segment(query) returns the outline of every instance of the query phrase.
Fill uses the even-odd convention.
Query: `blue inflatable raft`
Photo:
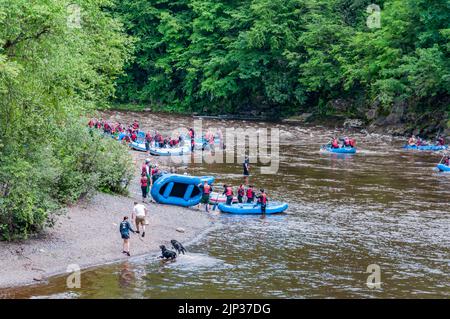
[[[247,203],[227,205],[223,203],[219,203],[218,207],[221,212],[235,214],[262,214],[260,205],[252,203]],[[288,203],[276,202],[268,202],[266,209],[266,214],[272,214],[281,213],[285,211],[288,207]]]
[[[440,170],[438,171],[445,172],[450,172],[450,166],[449,166],[442,164],[438,164],[437,167]]]
[[[159,203],[186,207],[198,205],[202,197],[202,192],[198,186],[200,184],[204,183],[205,179],[211,185],[214,181],[214,177],[206,176],[201,177],[184,175],[172,174],[164,174],[155,181],[151,189],[151,195],[155,201]]]
[[[145,152],[146,150],[145,143],[131,142],[129,145],[132,149]]]
[[[190,148],[189,146],[185,146],[183,147],[164,148],[160,148],[150,147],[148,152],[152,155],[159,156],[179,156],[183,155],[190,154]]]
[[[333,148],[330,146],[324,146],[323,145],[322,150],[330,153],[347,154],[355,154],[356,152],[356,148],[348,147]]]
[[[424,145],[420,146],[412,145],[406,145],[402,147],[407,150],[412,150],[431,151],[439,151],[448,149],[448,145]]]

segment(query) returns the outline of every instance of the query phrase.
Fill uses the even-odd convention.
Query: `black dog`
[[[182,244],[176,240],[171,240],[172,247],[179,253],[177,254],[183,253],[183,255],[185,254],[186,250]]]
[[[160,258],[168,259],[170,259],[172,260],[176,258],[176,253],[167,249],[164,245],[161,245],[160,248],[162,252],[162,256],[161,254]]]

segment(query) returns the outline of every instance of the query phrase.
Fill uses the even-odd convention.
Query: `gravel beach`
[[[119,231],[119,224],[125,215],[131,216],[134,200],[141,202],[140,190],[137,178],[141,163],[145,158],[145,154],[132,152],[136,167],[135,179],[130,187],[130,195],[126,197],[98,193],[88,200],[83,200],[71,207],[67,207],[67,213],[58,218],[55,226],[37,237],[26,241],[10,243],[0,242],[0,287],[4,288],[44,281],[46,277],[67,271],[68,265],[75,264],[79,265],[82,269],[115,261],[125,260],[129,258],[122,253],[122,241]],[[159,250],[159,245],[164,244],[168,245],[171,239],[176,239],[182,242],[192,239],[210,227],[210,221],[207,214],[194,208],[186,208],[148,203],[149,215],[149,224],[144,238],[137,235],[131,235],[131,252],[132,256],[154,253]],[[152,158],[152,163],[160,160]]]

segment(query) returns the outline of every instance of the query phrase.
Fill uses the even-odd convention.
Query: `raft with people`
[[[236,214],[262,214],[261,205],[257,203],[241,203],[237,204],[227,205],[223,203],[218,204],[218,208],[221,212],[225,213]],[[276,201],[267,203],[266,210],[265,214],[273,214],[282,213],[288,209],[288,204],[281,202],[274,202]]]
[[[158,156],[179,156],[186,155],[191,153],[191,150],[189,146],[182,146],[180,147],[171,147],[173,148],[167,147],[163,148],[153,147],[149,147],[148,151],[151,155]]]
[[[150,193],[154,200],[159,203],[187,207],[198,205],[202,198],[202,192],[198,185],[203,183],[207,180],[210,185],[214,182],[215,178],[211,176],[202,176],[202,177],[174,174],[164,174],[154,182]]]
[[[448,145],[404,145],[403,148],[409,150],[431,151],[437,151],[446,150],[448,149]]]
[[[450,172],[450,166],[446,165],[441,163],[442,164],[438,164],[437,167],[437,169],[442,172]]]
[[[322,145],[321,150],[329,153],[348,154],[355,154],[356,152],[356,141],[352,138],[347,137],[339,139],[342,141],[342,145],[340,146],[337,138],[333,137],[331,141],[328,144]]]

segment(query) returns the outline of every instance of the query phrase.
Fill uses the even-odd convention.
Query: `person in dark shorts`
[[[261,205],[261,210],[262,214],[265,214],[266,212],[266,208],[268,201],[267,195],[266,194],[264,190],[265,189],[260,189],[260,195],[258,197],[258,204]]]
[[[205,182],[203,184],[199,184],[199,187],[202,191],[202,195],[201,204],[204,204],[206,212],[209,212],[209,207],[210,195],[212,191],[212,187],[209,185],[207,181],[203,181]]]
[[[135,233],[135,231],[132,227],[128,220],[128,216],[124,216],[123,220],[120,224],[120,228],[119,228],[121,236],[123,240],[123,252],[121,253],[127,254],[125,255],[130,256],[130,246],[129,241],[130,235],[130,231],[134,233]]]

